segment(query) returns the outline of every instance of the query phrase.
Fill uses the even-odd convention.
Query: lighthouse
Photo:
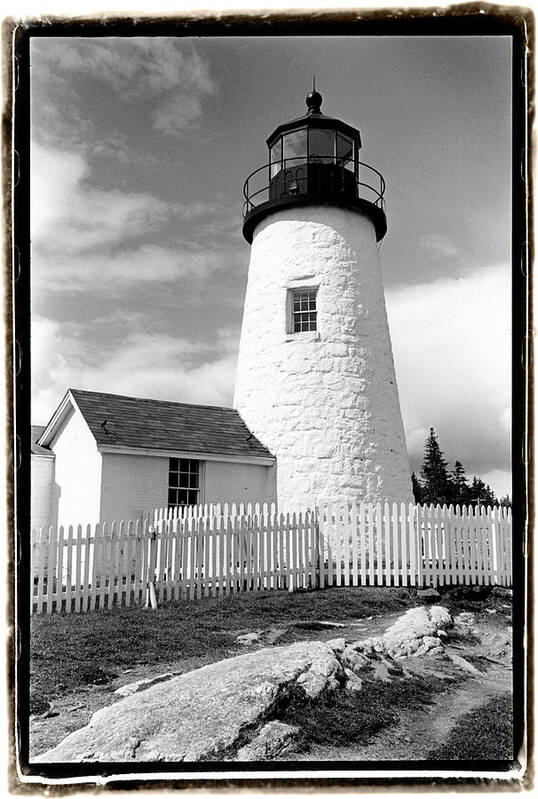
[[[383,175],[360,160],[361,138],[359,130],[321,112],[322,96],[314,89],[306,98],[307,114],[278,126],[267,140],[268,162],[248,176],[244,184],[243,234],[251,248],[236,378],[234,405],[252,432],[277,458],[277,500],[281,509],[299,510],[328,502],[413,502],[413,495],[390,338],[378,247],[387,230]]]

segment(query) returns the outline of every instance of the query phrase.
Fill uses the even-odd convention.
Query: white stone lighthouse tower
[[[345,123],[321,114],[321,95],[315,90],[306,97],[307,115],[277,127],[268,139],[269,161],[246,180],[243,235],[252,244],[237,371],[234,405],[252,432],[277,456],[277,490],[279,507],[299,510],[329,501],[414,501],[387,320],[378,246],[386,231],[382,175],[359,161],[360,132]]]

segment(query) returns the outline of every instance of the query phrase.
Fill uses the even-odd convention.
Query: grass
[[[328,693],[314,700],[308,698],[302,689],[296,688],[291,692],[281,711],[276,714],[278,720],[299,727],[302,732],[302,746],[306,749],[312,745],[347,746],[354,744],[366,744],[371,737],[385,728],[398,722],[398,711],[410,709],[416,712],[417,708],[433,703],[435,695],[440,691],[442,680],[432,677],[416,677],[390,683],[376,681],[365,681],[361,692],[339,691]]]
[[[512,599],[511,594],[504,596],[496,595],[494,587],[487,585],[478,585],[472,586],[460,585],[458,586],[442,587],[438,588],[441,595],[441,603],[447,607],[453,614],[465,611],[476,613],[484,613],[486,608],[495,609],[496,613],[504,617],[511,617],[512,607],[511,609]]]
[[[83,614],[36,615],[32,617],[30,642],[31,688],[32,701],[37,703],[66,693],[88,684],[102,684],[114,678],[121,671],[134,666],[200,658],[204,663],[234,654],[240,648],[236,640],[237,632],[289,624],[301,620],[330,620],[339,621],[369,616],[377,612],[389,613],[418,604],[411,591],[400,588],[360,588],[340,587],[321,591],[247,593],[221,598],[206,598],[193,602],[181,602],[151,611],[142,607],[118,608]],[[309,637],[309,631],[301,630],[301,638]]]
[[[513,710],[512,697],[509,693],[489,701],[485,704],[463,716],[452,729],[448,737],[442,745],[430,751],[427,759],[438,760],[512,760],[514,755],[513,750]]]

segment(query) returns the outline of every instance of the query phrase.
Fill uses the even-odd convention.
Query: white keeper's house
[[[32,448],[32,526],[55,524],[62,525],[138,519],[154,509],[175,505],[224,502],[274,502],[276,498],[276,460],[248,429],[237,412],[231,408],[185,404],[69,389],[46,428],[34,428],[36,440]]]
[[[220,502],[278,502],[279,508],[300,511],[324,502],[413,502],[411,480],[386,311],[379,248],[387,230],[383,176],[358,158],[362,143],[359,129],[321,112],[322,96],[314,90],[306,97],[307,114],[279,125],[267,139],[267,161],[247,178],[244,185],[243,234],[251,250],[238,360],[233,409],[191,405],[70,390],[35,443],[32,493],[34,526],[43,521],[62,524],[133,519],[158,506]]]

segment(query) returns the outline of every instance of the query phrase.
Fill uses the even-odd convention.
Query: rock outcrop
[[[218,662],[176,677],[129,696],[96,712],[87,726],[70,734],[58,746],[36,758],[36,762],[193,761],[234,758],[236,748],[257,736],[259,726],[293,685],[300,685],[309,697],[314,698],[323,690],[336,687],[346,679],[344,669],[331,648],[320,642],[303,642],[284,647],[268,648]]]
[[[274,759],[290,750],[300,730],[278,721],[278,713],[292,691],[302,690],[308,698],[315,699],[325,692],[338,690],[363,691],[365,677],[388,682],[404,672],[396,660],[415,655],[444,653],[443,637],[454,622],[445,607],[416,607],[406,612],[381,636],[349,644],[343,637],[324,642],[306,641],[286,646],[264,648],[208,665],[140,690],[95,713],[87,726],[72,733],[56,747],[34,759],[37,763],[74,762],[252,760]]]
[[[387,655],[395,659],[428,653],[436,654],[443,651],[443,645],[442,638],[453,624],[452,618],[446,608],[439,606],[432,607],[419,607],[411,609],[397,619],[384,635],[371,638],[356,642],[352,647],[355,651],[367,656],[374,653]]]
[[[273,759],[284,754],[292,748],[300,732],[298,727],[286,724],[275,720],[264,725],[256,736],[249,744],[244,746],[238,750],[235,760],[240,761],[261,761]]]

